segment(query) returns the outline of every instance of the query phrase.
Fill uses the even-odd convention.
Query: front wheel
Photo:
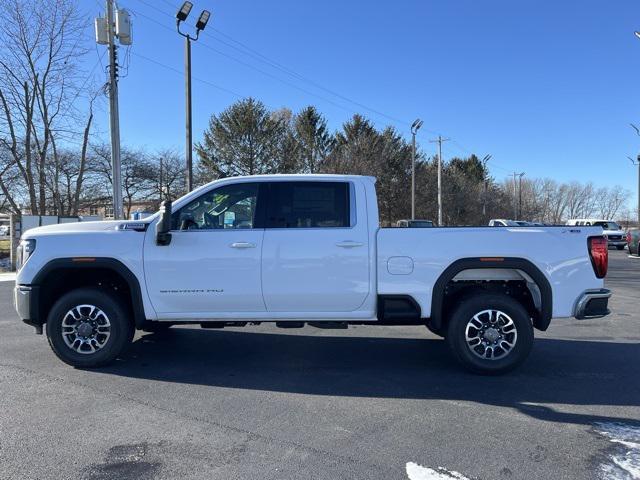
[[[47,319],[46,332],[49,343],[55,354],[64,362],[75,367],[90,368],[103,366],[114,360],[124,349],[131,340],[134,329],[132,324],[114,296],[105,291],[93,288],[81,288],[63,295],[52,307]]]
[[[453,354],[464,367],[475,373],[490,375],[502,374],[515,368],[525,360],[530,352],[533,342],[533,329],[530,316],[523,306],[512,298],[505,295],[487,294],[476,294],[461,301],[449,319],[446,339]]]

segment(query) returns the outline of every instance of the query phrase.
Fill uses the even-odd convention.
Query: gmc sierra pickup
[[[206,185],[173,202],[164,202],[159,213],[142,221],[114,221],[62,224],[26,231],[19,248],[20,265],[15,288],[15,306],[20,317],[40,334],[45,324],[49,344],[61,360],[76,367],[98,367],[115,359],[131,341],[136,329],[153,331],[179,324],[197,324],[208,329],[276,321],[278,327],[345,328],[349,325],[423,325],[445,338],[455,358],[471,371],[488,374],[502,373],[522,363],[532,348],[534,329],[546,331],[553,317],[593,318],[606,315],[610,292],[602,287],[608,264],[607,242],[600,227],[474,227],[415,229],[380,228],[374,177],[321,175],[277,175],[227,178]]]

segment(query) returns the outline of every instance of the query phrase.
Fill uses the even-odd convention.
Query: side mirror
[[[156,225],[156,244],[160,246],[165,246],[170,244],[172,236],[170,232],[171,228],[172,204],[171,200],[166,200],[161,203],[160,210],[160,218]]]

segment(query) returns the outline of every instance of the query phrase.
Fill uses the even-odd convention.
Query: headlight
[[[36,239],[26,239],[21,241],[17,249],[16,268],[18,270],[23,266],[34,251],[36,246]]]

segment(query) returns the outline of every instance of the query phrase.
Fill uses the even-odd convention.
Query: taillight
[[[593,237],[588,237],[588,245],[589,253],[592,265],[597,278],[604,278],[606,275],[608,267],[608,244],[607,239],[603,236],[597,236]]]

